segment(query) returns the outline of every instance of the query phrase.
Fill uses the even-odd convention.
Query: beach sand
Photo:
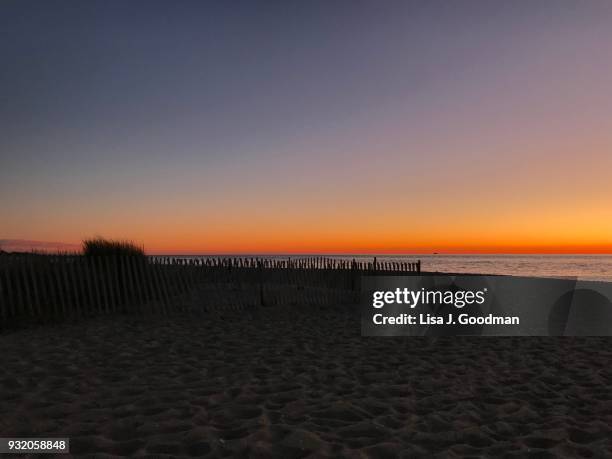
[[[2,369],[0,376],[0,436],[71,437],[71,452],[77,456],[96,453],[112,456],[201,457],[467,457],[612,457],[612,338],[361,338],[357,308],[342,307],[326,309],[271,308],[144,318],[120,316],[0,334]]]

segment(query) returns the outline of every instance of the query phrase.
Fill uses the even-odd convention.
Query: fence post
[[[161,278],[161,272],[160,274],[161,266],[155,262],[151,267],[153,270],[153,272],[159,300],[161,305],[161,309],[163,314],[167,314],[170,309],[170,304],[167,291],[164,283]]]
[[[19,263],[19,271],[21,275],[21,281],[23,284],[24,296],[27,306],[24,305],[24,313],[29,313],[32,317],[34,316],[31,296],[27,278],[27,258],[23,259],[21,263]]]
[[[144,312],[144,299],[142,289],[142,285],[139,277],[138,270],[138,260],[130,256],[128,258],[129,270],[131,274],[132,278],[132,284],[136,292],[137,300],[138,304],[137,311],[140,313]]]
[[[118,292],[117,286],[115,284],[115,279],[113,271],[111,267],[111,254],[103,257],[104,266],[103,266],[105,274],[107,280],[108,292],[109,303],[107,303],[107,308],[110,308],[110,312],[114,313],[116,309],[116,296]]]
[[[68,293],[64,291],[62,265],[60,257],[59,256],[55,258],[54,271],[56,283],[58,289],[61,306],[62,316],[66,318],[68,308],[67,304],[66,293]]]
[[[51,318],[55,319],[55,316],[59,316],[59,306],[58,302],[57,297],[58,296],[53,273],[53,265],[49,257],[46,261],[43,279],[43,283],[46,287],[47,296],[47,300],[49,305],[47,312],[47,319]]]
[[[75,257],[71,257],[68,259],[69,261],[67,268],[69,276],[71,280],[72,292],[74,299],[74,312],[76,316],[80,317],[82,314],[78,288],[78,272],[76,266],[75,266],[80,257],[79,255]]]
[[[7,315],[10,309],[11,316],[14,318],[16,314],[15,301],[15,295],[13,294],[12,277],[10,272],[11,268],[11,263],[9,262],[6,267],[5,272],[4,270],[6,284],[7,296],[7,307],[6,305]]]
[[[138,259],[137,261],[139,273],[140,277],[142,280],[143,293],[147,307],[147,312],[155,312],[154,310],[155,306],[153,302],[152,283],[150,279],[150,274],[148,269],[147,260],[146,258],[142,259]]]
[[[35,307],[37,316],[40,318],[41,314],[40,296],[39,293],[38,285],[36,277],[36,271],[34,267],[34,260],[31,260],[31,263],[28,264],[29,270],[29,274],[32,281],[33,292],[34,304],[33,306]]]
[[[8,296],[8,285],[5,285],[4,275],[0,275],[0,318],[3,320],[0,324],[0,331],[5,324],[7,320],[8,312],[8,298],[6,303],[5,300],[5,296],[9,297]],[[0,265],[0,272],[5,271],[6,267]]]
[[[263,285],[263,267],[262,263],[259,259],[257,262],[258,275],[259,279],[259,290],[260,302],[260,306],[265,306],[264,296]]]
[[[171,266],[166,264],[167,265],[163,265],[163,271],[160,266],[160,273],[163,289],[169,305],[169,310],[174,310],[174,303],[171,301],[173,297],[173,293],[169,285],[168,276],[173,272],[171,271],[172,267]]]
[[[131,269],[130,256],[122,256],[122,264],[125,270],[126,286],[126,294],[129,293],[129,302],[127,303],[125,308],[126,312],[133,312],[136,308],[138,301],[136,290],[135,283],[133,279],[133,275]]]
[[[76,308],[76,298],[73,298],[71,294],[71,287],[69,278],[68,267],[68,255],[63,255],[59,257],[59,267],[66,298],[66,308],[65,315],[71,315],[71,310]]]
[[[115,284],[117,288],[116,297],[117,297],[117,301],[115,309],[116,312],[121,311],[123,312],[128,302],[124,269],[121,262],[121,257],[116,255],[112,255],[112,268],[115,279]]]
[[[99,257],[91,257],[90,262],[92,272],[92,276],[96,298],[96,312],[101,314],[104,310],[104,307],[102,299],[102,284],[101,274],[98,269],[98,263],[97,261]]]
[[[14,286],[17,293],[17,310],[18,314],[23,314],[25,309],[23,297],[24,291],[23,293],[21,284],[20,275],[20,270],[19,261],[17,258],[16,261],[12,266],[13,274],[14,274],[13,278],[15,282]]]
[[[105,312],[107,315],[110,311],[110,296],[112,292],[110,283],[110,279],[108,278],[105,263],[106,255],[97,258],[96,263],[99,276],[99,280],[101,289],[103,293],[104,301],[104,306]]]
[[[147,303],[149,307],[149,311],[155,313],[158,306],[156,302],[154,301],[155,295],[152,277],[148,259],[144,258],[146,259],[141,260],[141,270],[145,287],[145,295],[147,299]]]

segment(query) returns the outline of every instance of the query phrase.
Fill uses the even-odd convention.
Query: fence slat
[[[62,282],[62,291],[65,292],[66,306],[66,311],[64,311],[64,315],[68,316],[73,315],[74,311],[76,308],[76,299],[71,293],[71,283],[69,277],[67,262],[66,257],[58,258],[58,268]]]
[[[103,259],[103,268],[107,281],[109,306],[108,304],[109,311],[107,312],[114,313],[116,310],[118,301],[117,298],[117,287],[115,283],[115,277],[111,265],[111,256],[104,256]]]
[[[109,280],[107,278],[103,258],[107,258],[104,256],[102,257],[95,257],[94,262],[96,266],[96,270],[98,278],[98,282],[97,282],[100,286],[101,295],[103,299],[103,303],[104,311],[107,315],[110,311],[110,290],[108,284]]]
[[[39,290],[36,273],[36,270],[34,266],[34,259],[32,259],[28,265],[28,274],[32,284],[33,300],[34,301],[33,308],[37,317],[41,318],[41,310]]]
[[[16,300],[14,292],[14,286],[10,275],[11,271],[10,259],[7,263],[6,269],[4,271],[5,276],[6,288],[7,306],[6,304],[7,313],[12,317],[16,316],[16,311],[15,304]]]
[[[169,300],[167,291],[166,291],[161,279],[161,275],[160,271],[161,269],[161,265],[157,263],[153,263],[151,267],[153,271],[155,285],[157,290],[158,298],[161,304],[162,314],[168,314],[170,307]]]

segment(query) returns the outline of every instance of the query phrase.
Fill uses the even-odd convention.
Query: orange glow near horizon
[[[445,247],[441,248],[417,247],[413,249],[375,248],[344,248],[336,249],[336,246],[328,248],[316,249],[309,245],[302,248],[298,245],[285,249],[275,246],[268,249],[266,247],[252,248],[221,247],[217,250],[203,250],[197,246],[192,249],[187,248],[179,249],[147,249],[147,253],[153,255],[247,255],[251,254],[264,255],[354,255],[429,255],[433,254],[446,255],[487,255],[502,254],[517,255],[521,254],[538,255],[612,255],[612,245],[592,246],[502,246],[480,247]]]
[[[213,245],[207,245],[197,242],[183,241],[184,245],[179,246],[171,245],[145,245],[148,254],[177,254],[214,255],[219,254],[232,255],[249,254],[292,255],[307,254],[350,255],[354,254],[373,255],[430,254],[436,253],[441,254],[612,254],[612,244],[547,244],[543,242],[539,244],[531,244],[519,243],[512,244],[464,245],[444,243],[423,243],[411,245],[405,244],[378,244],[360,240],[353,240],[349,238],[344,240],[308,241],[271,240],[255,243],[221,243]]]
[[[177,195],[171,200],[161,194],[141,203],[137,211],[131,211],[129,200],[126,206],[101,212],[83,207],[77,222],[68,214],[47,218],[45,213],[26,229],[15,224],[7,236],[22,239],[79,244],[82,239],[97,236],[118,239],[129,239],[143,245],[149,254],[439,254],[495,253],[574,254],[612,254],[612,210],[607,204],[606,196],[612,196],[609,184],[594,173],[586,176],[577,187],[564,188],[551,181],[543,192],[523,183],[518,188],[498,178],[460,185],[449,181],[444,190],[453,200],[421,183],[381,183],[371,189],[354,190],[324,186],[308,192],[295,185],[284,194],[271,189],[260,188],[255,196],[219,191],[216,203],[194,193]],[[574,175],[579,176],[580,168],[574,167]],[[480,188],[491,190],[486,193],[480,192]]]
[[[447,254],[612,254],[612,244],[605,241],[590,243],[555,242],[535,239],[518,241],[511,243],[489,239],[479,245],[474,240],[462,244],[452,240],[420,239],[411,244],[404,243],[400,240],[369,238],[357,235],[332,237],[332,236],[308,239],[308,235],[295,235],[295,240],[288,236],[278,235],[271,237],[240,238],[226,239],[220,234],[216,235],[208,234],[206,243],[197,237],[180,237],[180,244],[166,237],[161,239],[141,237],[135,234],[129,239],[144,246],[147,253],[153,255],[243,255],[247,254],[292,255],[306,254],[337,255],[364,255]],[[67,247],[60,250],[78,250],[80,244],[79,240],[67,241]],[[108,238],[126,239],[118,234]],[[26,245],[20,250],[28,250]]]
[[[411,245],[400,240],[368,238],[357,235],[332,237],[325,237],[308,239],[308,235],[294,235],[295,239],[287,236],[270,234],[270,237],[224,239],[222,235],[208,234],[207,243],[196,237],[180,237],[178,242],[163,238],[157,241],[155,237],[140,237],[135,234],[131,237],[123,237],[118,234],[108,238],[127,239],[145,247],[147,254],[172,255],[186,254],[199,255],[213,255],[268,254],[272,255],[293,254],[365,255],[440,254],[612,254],[612,244],[607,241],[578,243],[566,241],[557,242],[533,239],[510,242],[497,241],[489,239],[480,244],[472,240],[462,243],[450,240],[423,239],[415,240]],[[61,250],[78,250],[81,243],[77,240],[63,240],[67,247]]]

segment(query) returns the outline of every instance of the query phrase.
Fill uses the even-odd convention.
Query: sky
[[[73,245],[90,236],[131,239],[156,253],[612,253],[612,1],[361,1],[255,2],[53,1],[3,0],[0,9],[0,240],[54,241]]]

